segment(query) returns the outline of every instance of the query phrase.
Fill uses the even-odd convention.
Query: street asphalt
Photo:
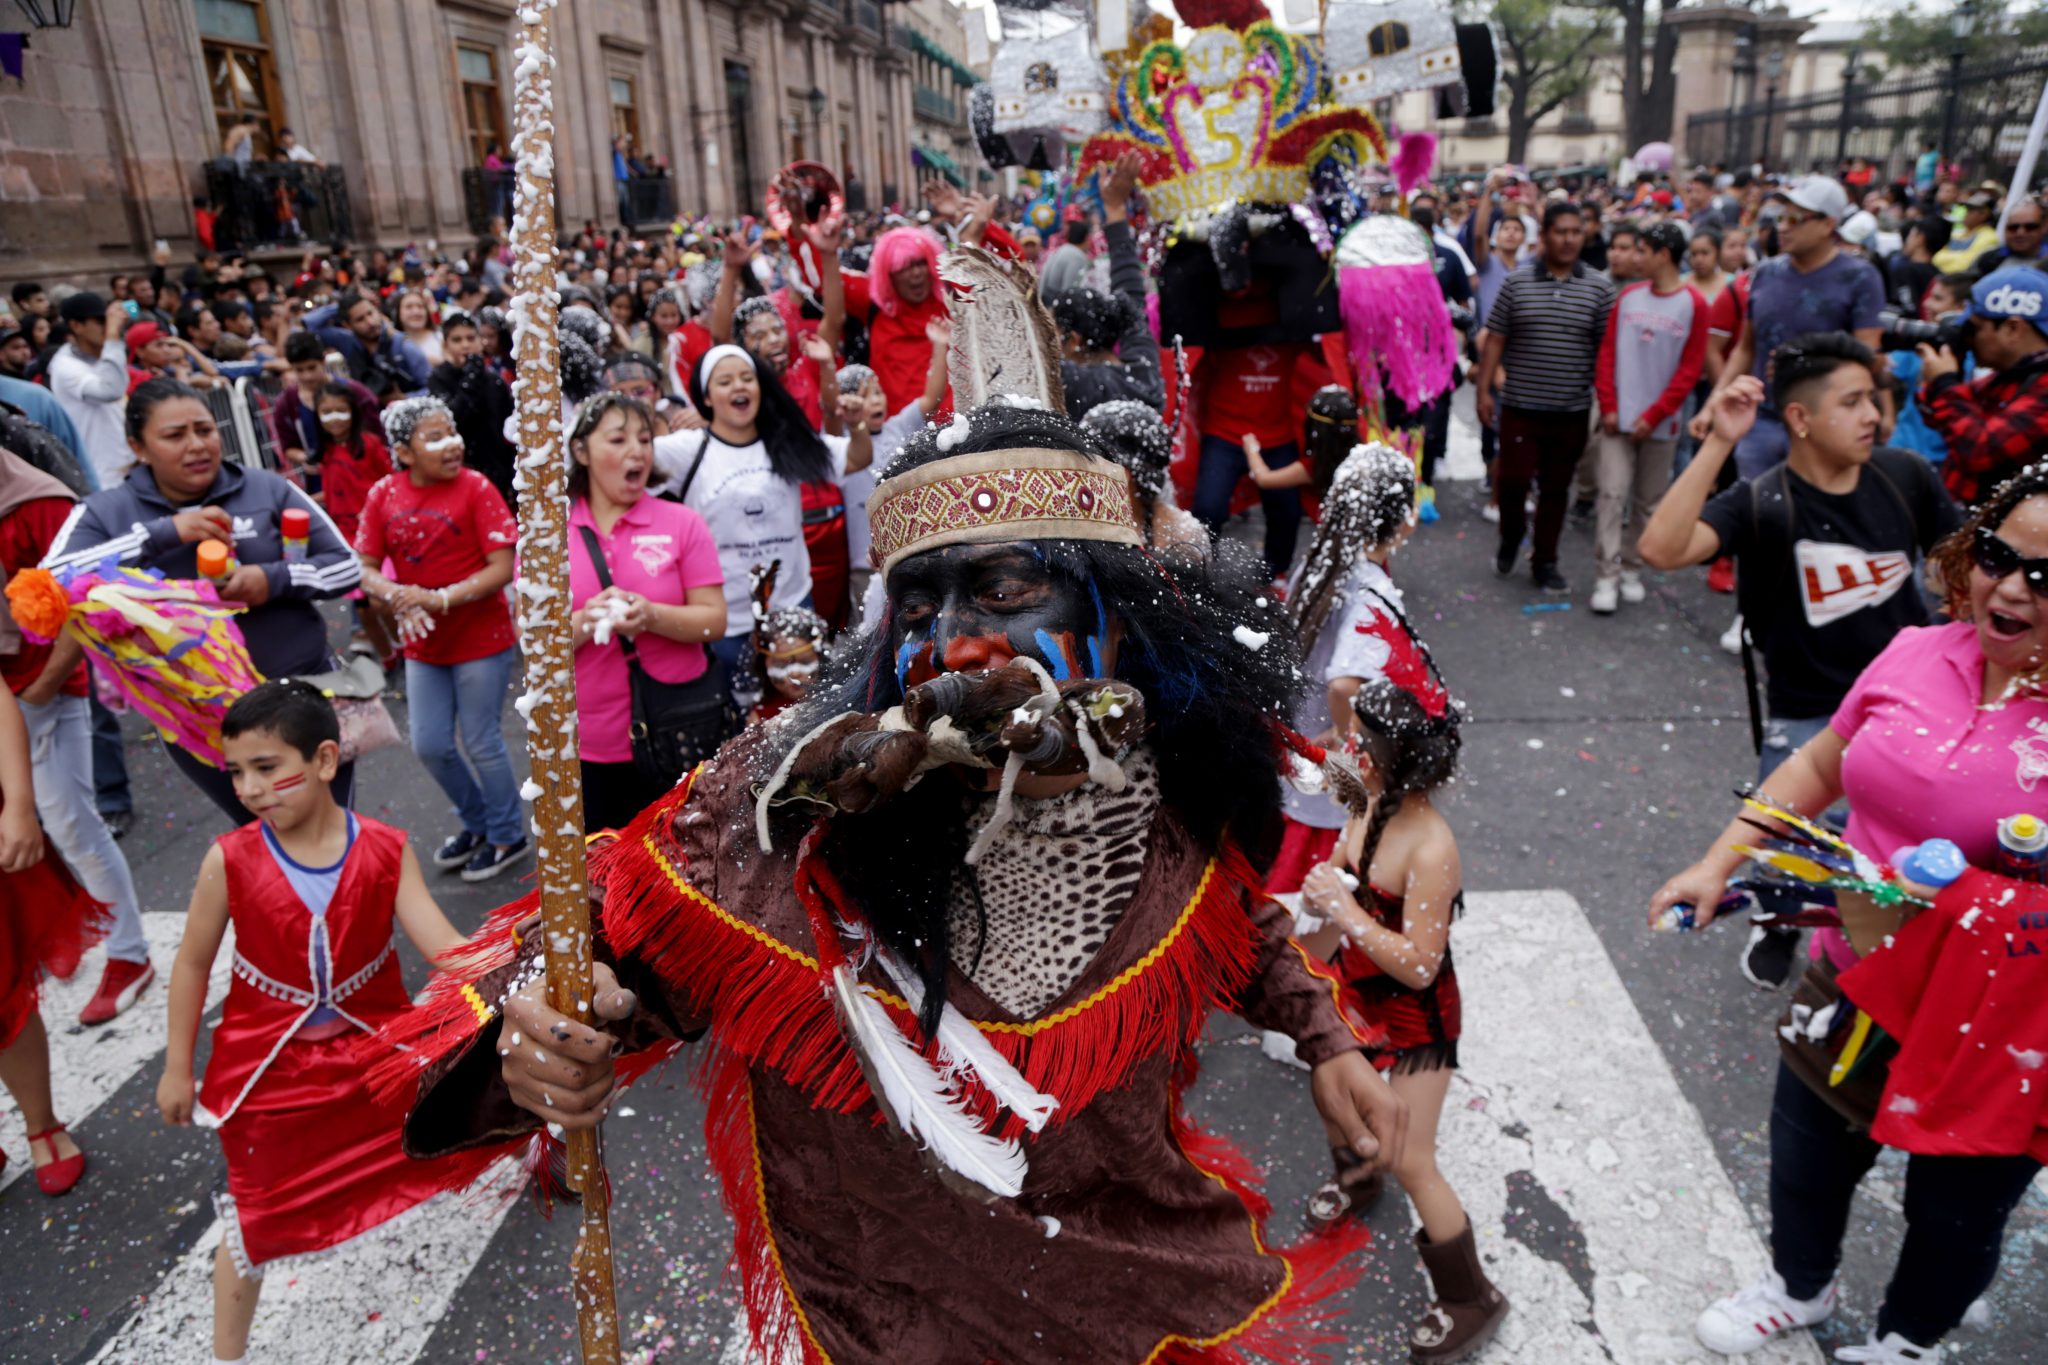
[[[1491,892],[1562,890],[1579,903],[1758,1231],[1767,1230],[1767,1107],[1775,1061],[1772,1027],[1784,999],[1751,987],[1736,972],[1737,924],[1694,935],[1649,935],[1642,926],[1645,900],[1662,878],[1692,859],[1729,815],[1733,788],[1754,773],[1739,664],[1716,647],[1733,601],[1706,593],[1700,571],[1648,576],[1650,600],[1603,619],[1587,611],[1592,549],[1585,528],[1567,529],[1562,567],[1575,586],[1568,610],[1544,610],[1525,568],[1505,581],[1491,572],[1494,528],[1480,519],[1477,483],[1440,484],[1441,522],[1421,528],[1393,566],[1415,622],[1469,713],[1462,775],[1444,804],[1459,839],[1468,890]],[[155,1117],[155,1058],[116,1087],[77,1131],[94,1164],[86,1183],[63,1201],[47,1201],[25,1180],[0,1191],[0,1239],[10,1270],[0,1283],[0,1362],[85,1362],[100,1358],[123,1324],[213,1220],[205,1198],[222,1174],[217,1139],[207,1131],[166,1131]],[[636,1090],[608,1131],[621,1311],[633,1341],[671,1362],[715,1362],[736,1303],[722,1272],[728,1229],[702,1155],[701,1108],[690,1086],[688,1052]],[[573,1316],[565,1294],[574,1209],[546,1221],[524,1200],[502,1222],[417,1358],[437,1362],[557,1361],[573,1357]],[[1198,1116],[1237,1138],[1269,1171],[1279,1231],[1298,1229],[1303,1198],[1323,1177],[1327,1157],[1298,1073],[1265,1060],[1237,1023],[1216,1027],[1191,1103]],[[177,776],[150,739],[131,727],[128,750],[139,818],[124,845],[149,912],[181,908],[206,844],[226,823]],[[2048,1336],[2048,1200],[2037,1190],[2014,1217],[1985,1327],[1956,1336],[1959,1360],[2014,1365],[2042,1361]],[[1398,1194],[1373,1214],[1379,1261],[1343,1321],[1355,1361],[1400,1360],[1402,1335],[1427,1298]],[[1866,1183],[1850,1227],[1843,1308],[1823,1344],[1862,1340],[1898,1246],[1903,1163],[1886,1160]],[[397,748],[365,760],[359,808],[410,831],[422,854],[453,829],[444,799],[409,752]],[[1540,1182],[1511,1188],[1514,1237],[1584,1280],[1582,1238]],[[440,877],[434,886],[458,927],[469,928],[516,889],[507,881],[478,888]],[[1681,1336],[1708,1292],[1669,1307]],[[1599,1346],[1606,1360],[1649,1359],[1614,1342]],[[407,979],[417,986],[424,970],[407,948]],[[161,985],[139,1009],[162,1011]],[[1587,1044],[1560,1031],[1557,1050]]]

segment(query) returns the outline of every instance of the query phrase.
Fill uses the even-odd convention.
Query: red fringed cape
[[[1269,1248],[1249,1162],[1181,1116],[1179,1100],[1205,1016],[1218,1006],[1294,1036],[1311,1064],[1360,1045],[1336,1007],[1336,985],[1287,939],[1287,919],[1235,853],[1211,856],[1162,811],[1152,833],[1143,888],[1085,973],[1038,1018],[1012,1017],[956,972],[948,998],[1032,1083],[1061,1102],[1049,1126],[1023,1139],[1031,1169],[1020,1197],[985,1206],[956,1197],[927,1172],[914,1145],[880,1122],[824,992],[794,883],[796,838],[765,855],[755,843],[748,739],[742,739],[592,856],[600,950],[643,1001],[628,1043],[672,1047],[675,1038],[710,1030],[703,1066],[710,1155],[736,1226],[735,1261],[756,1346],[773,1358],[860,1365],[899,1361],[1223,1365],[1317,1360],[1331,1343],[1329,1298],[1356,1277],[1366,1234],[1357,1228],[1291,1250]],[[518,972],[510,927],[532,913],[531,901],[501,910],[472,953],[471,980],[439,986],[407,1031],[414,1058],[383,1067],[371,1084],[418,1087],[407,1143],[416,1156],[524,1136],[538,1121],[511,1106],[497,1078],[495,1005]],[[901,999],[878,992],[900,1024],[911,1018]]]

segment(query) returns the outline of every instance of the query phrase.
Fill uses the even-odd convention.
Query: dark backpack
[[[82,499],[92,493],[92,486],[77,459],[61,441],[45,428],[32,421],[19,409],[0,402],[0,445],[35,468],[58,479]]]

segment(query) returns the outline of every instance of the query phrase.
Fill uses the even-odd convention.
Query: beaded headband
[[[1040,448],[1022,448],[952,456],[920,466],[878,484],[870,498],[871,560],[884,576],[906,556],[943,546],[1031,539],[1082,539],[1142,546],[1126,471],[1120,466],[1079,452]]]

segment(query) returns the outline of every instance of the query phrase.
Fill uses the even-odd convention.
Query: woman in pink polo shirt
[[[687,507],[647,495],[647,480],[653,465],[654,415],[645,403],[617,392],[592,397],[580,411],[570,437],[570,561],[579,721],[578,733],[587,829],[622,828],[681,774],[650,774],[634,757],[628,647],[647,676],[659,683],[680,684],[702,677],[708,665],[704,642],[725,634],[726,605],[718,549],[700,515]]]
[[[1945,597],[1949,624],[1903,630],[1861,674],[1826,728],[1771,775],[1762,791],[1787,807],[1814,816],[1845,795],[1850,803],[1848,840],[1873,857],[1889,860],[1901,846],[1939,837],[1953,841],[1975,867],[1995,867],[1998,820],[2018,812],[2048,812],[2048,467],[2036,464],[2003,486],[1930,555],[1931,571]],[[1780,1061],[1771,1117],[1772,1266],[1756,1284],[1707,1308],[1695,1328],[1703,1343],[1724,1353],[1751,1350],[1779,1332],[1816,1324],[1833,1313],[1841,1242],[1856,1185],[1875,1160],[1880,1145]],[[1884,1363],[1939,1360],[1938,1344],[1994,1278],[2007,1218],[2042,1167],[2027,1154],[1937,1155],[1915,1153],[1907,1167],[1904,1241],[1869,1344],[1845,1348],[1838,1359]],[[1705,858],[1667,882],[1651,900],[1652,923],[1673,903],[1692,902],[1703,925],[1742,858],[1732,847],[1755,836],[1740,819],[1723,831]],[[1838,929],[1818,934],[1809,982],[1828,982],[1857,956]]]

